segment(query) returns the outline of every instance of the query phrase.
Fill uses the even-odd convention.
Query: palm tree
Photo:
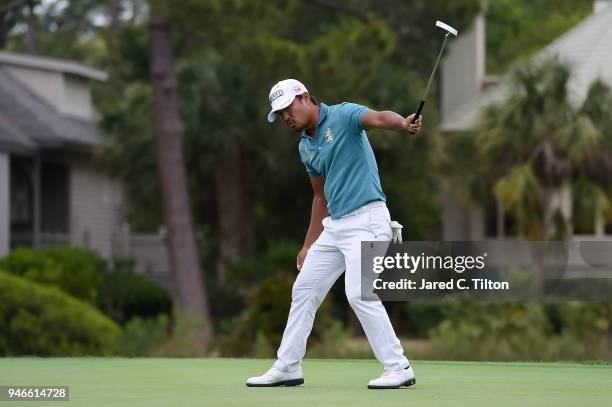
[[[581,113],[590,118],[603,137],[600,149],[593,151],[586,157],[585,164],[578,175],[578,182],[574,197],[574,207],[576,208],[577,222],[581,224],[592,221],[593,214],[595,214],[597,223],[596,228],[596,233],[603,235],[604,231],[605,220],[612,218],[612,207],[610,185],[610,174],[612,174],[612,89],[604,83],[598,80],[591,85],[584,104],[581,108]]]
[[[604,215],[609,209],[609,190],[612,179],[601,175],[611,167],[612,128],[608,118],[612,112],[612,106],[609,102],[610,88],[599,82],[593,84],[582,107],[574,108],[568,98],[568,82],[572,73],[567,66],[554,59],[537,66],[527,66],[516,71],[512,78],[511,92],[504,103],[492,105],[485,112],[475,131],[476,148],[493,185],[494,194],[506,210],[516,218],[520,235],[536,239],[547,239],[564,237],[573,234],[573,215],[590,216],[592,225],[596,215]]]

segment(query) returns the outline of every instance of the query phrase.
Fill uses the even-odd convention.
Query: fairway
[[[70,401],[53,403],[74,406],[184,406],[309,406],[462,406],[609,406],[612,401],[612,365],[521,363],[477,363],[417,361],[413,363],[417,379],[416,386],[399,390],[370,390],[366,389],[367,381],[381,373],[380,365],[376,361],[356,360],[332,360],[308,359],[303,362],[305,381],[303,386],[288,388],[249,388],[243,383],[248,376],[261,374],[272,364],[272,360],[256,359],[84,358],[2,358],[0,362],[0,385],[70,385]],[[41,406],[39,402],[0,402],[0,406]]]

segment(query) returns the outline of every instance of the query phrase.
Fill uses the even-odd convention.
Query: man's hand
[[[309,247],[303,247],[298,254],[297,259],[296,266],[298,270],[300,272],[305,258],[309,249]]]
[[[412,121],[416,114],[412,114],[406,118],[404,123],[403,126],[404,129],[412,133],[417,133],[420,131],[422,124],[422,116],[419,116],[419,117],[413,125]]]

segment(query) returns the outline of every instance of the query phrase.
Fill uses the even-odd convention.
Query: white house
[[[39,247],[50,244],[70,244],[94,249],[108,260],[116,253],[125,219],[124,198],[120,182],[103,173],[93,162],[93,154],[100,141],[96,125],[96,112],[93,106],[90,85],[91,81],[105,81],[107,73],[73,62],[0,51],[0,257],[16,246]]]
[[[442,117],[441,129],[445,132],[468,131],[475,124],[484,108],[493,103],[503,101],[509,93],[509,85],[505,76],[499,79],[486,76],[485,67],[485,19],[482,15],[477,17],[471,29],[450,44],[449,52],[442,65],[441,105]],[[572,76],[568,85],[570,101],[578,105],[583,101],[590,85],[598,78],[612,86],[612,1],[596,0],[594,4],[594,13],[536,54],[531,61],[536,62],[555,57],[569,64],[572,70]],[[447,240],[481,240],[494,237],[501,238],[506,237],[504,212],[499,203],[494,202],[494,197],[488,209],[460,202],[454,187],[450,182],[445,187],[442,225],[442,239]],[[594,216],[594,238],[603,238],[606,234],[606,225],[601,217]],[[571,195],[560,197],[562,207],[566,201],[571,200]]]

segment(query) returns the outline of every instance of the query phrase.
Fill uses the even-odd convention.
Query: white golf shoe
[[[253,377],[247,379],[246,385],[250,387],[260,387],[289,386],[294,386],[304,384],[303,373],[301,367],[294,371],[290,372],[284,372],[272,366],[264,375]]]
[[[368,389],[397,389],[403,386],[409,387],[416,383],[415,375],[411,366],[402,370],[389,370],[385,369],[382,375],[375,379],[371,380],[368,384]]]

